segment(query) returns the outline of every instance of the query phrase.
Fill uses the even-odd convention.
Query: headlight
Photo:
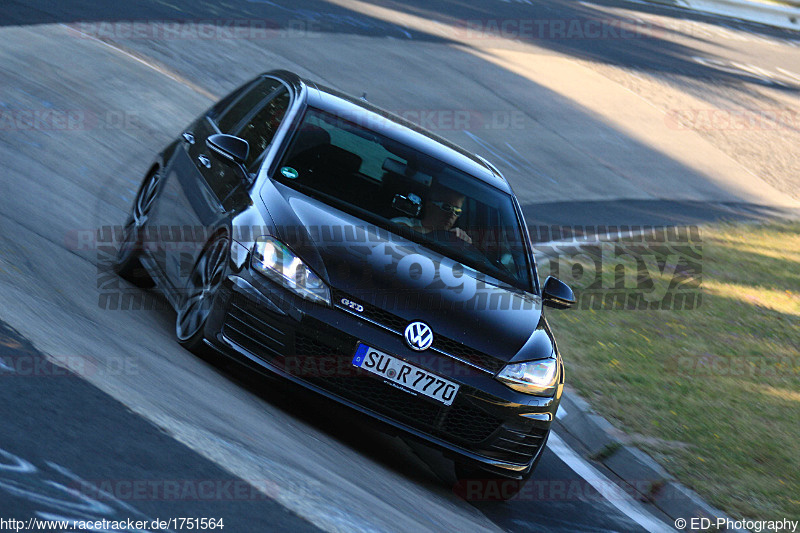
[[[558,359],[551,358],[526,362],[510,364],[504,367],[496,378],[514,390],[533,395],[542,396],[550,396],[554,395],[558,374]]]
[[[253,248],[251,263],[252,268],[277,283],[304,298],[314,302],[330,305],[330,291],[324,282],[299,259],[288,247],[273,237],[263,236],[257,239]]]

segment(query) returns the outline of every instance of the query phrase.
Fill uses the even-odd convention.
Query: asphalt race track
[[[392,109],[489,158],[505,173],[521,200],[529,225],[629,225],[694,224],[720,219],[797,215],[800,206],[795,154],[800,122],[752,129],[744,149],[724,135],[725,125],[692,129],[674,119],[681,111],[741,106],[757,116],[759,110],[798,109],[800,38],[787,32],[628,2],[507,1],[457,2],[231,0],[227,3],[139,0],[117,5],[78,1],[9,0],[0,5],[0,159],[4,165],[0,198],[0,415],[0,518],[223,518],[226,531],[624,531],[670,529],[657,515],[634,500],[599,495],[575,469],[568,441],[552,440],[531,489],[512,502],[464,501],[442,485],[429,466],[400,439],[382,434],[356,414],[214,359],[201,360],[173,342],[175,315],[161,298],[147,295],[148,309],[117,309],[100,295],[130,287],[108,272],[109,247],[104,230],[122,224],[153,155],[214,100],[261,71],[285,67]],[[584,33],[570,37],[557,28],[575,23]],[[632,38],[619,29],[623,23],[643,30]],[[546,21],[543,26],[524,26],[534,18]]]

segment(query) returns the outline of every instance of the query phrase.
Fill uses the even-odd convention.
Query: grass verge
[[[800,517],[800,222],[758,224],[726,223],[701,228],[696,250],[702,250],[702,273],[695,284],[681,282],[702,297],[699,307],[668,310],[600,308],[548,313],[567,365],[567,379],[603,416],[632,436],[636,445],[649,453],[681,481],[701,494],[711,503],[736,517],[769,520]],[[575,288],[577,295],[597,287],[601,279],[617,287],[625,286],[624,262],[601,260],[601,252],[583,249],[583,266],[606,276],[583,276]],[[661,283],[673,272],[662,259],[660,271],[639,269],[639,273],[660,272]],[[640,291],[655,286],[640,275],[637,281]]]

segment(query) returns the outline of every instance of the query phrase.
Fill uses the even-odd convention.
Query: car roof
[[[291,71],[282,70],[265,73],[265,75],[280,77],[298,92],[306,88],[306,104],[345,118],[414,149],[432,156],[479,179],[484,182],[510,194],[512,193],[510,186],[500,172],[484,159],[466,150],[446,139],[399,116],[362,99],[358,99],[334,89],[301,77]]]

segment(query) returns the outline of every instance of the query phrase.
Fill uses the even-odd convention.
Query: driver
[[[426,234],[437,231],[446,231],[450,232],[463,241],[472,244],[472,238],[462,229],[454,226],[462,213],[465,200],[465,196],[457,191],[441,186],[434,186],[431,190],[425,203],[422,218],[397,217],[390,220],[395,223],[405,225],[418,232]]]

